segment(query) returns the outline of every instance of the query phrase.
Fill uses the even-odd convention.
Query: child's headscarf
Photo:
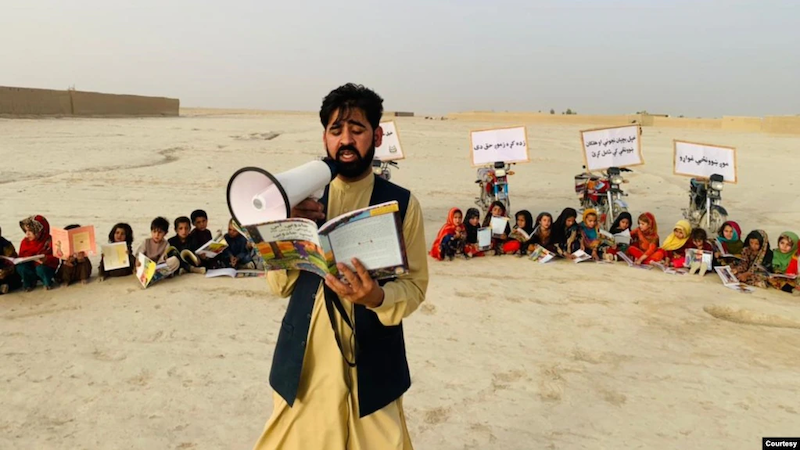
[[[718,231],[718,235],[717,239],[723,246],[724,250],[730,254],[737,255],[741,254],[744,245],[741,239],[742,234],[740,226],[735,221],[727,221],[722,225]],[[723,231],[727,225],[733,229],[733,237],[729,240],[724,237]]]
[[[683,247],[690,238],[691,230],[691,224],[685,220],[679,220],[676,224],[669,236],[665,240],[661,248],[667,251],[673,251],[678,250]],[[676,238],[674,231],[676,229],[683,230],[684,238]]]
[[[567,237],[569,233],[566,225],[566,221],[570,218],[577,218],[577,211],[572,208],[565,208],[561,213],[553,225],[553,234],[556,242],[561,243],[566,242]],[[577,225],[574,225],[570,228],[574,229]]]
[[[469,208],[466,213],[463,221],[467,236],[467,243],[477,243],[477,235],[480,225],[476,226],[473,226],[469,223],[472,218],[480,218],[480,211],[476,208]]]
[[[483,226],[486,227],[490,226],[492,215],[492,210],[495,206],[499,206],[501,209],[503,218],[507,216],[506,206],[500,201],[494,201],[491,205],[485,217],[483,222]]]
[[[649,242],[655,243],[657,244],[659,240],[658,229],[656,220],[653,214],[649,212],[645,212],[639,216],[638,220],[649,224],[650,225],[649,229],[645,232],[641,232],[644,238]]]
[[[613,224],[610,230],[611,234],[617,234],[624,231],[620,228],[620,224],[623,219],[627,219],[629,224],[628,231],[632,228],[633,224],[632,215],[626,211],[619,214]]]
[[[448,235],[455,234],[457,229],[463,229],[463,225],[455,226],[454,217],[457,213],[462,214],[460,209],[456,208],[452,208],[449,212],[446,223],[442,226],[433,244],[429,254],[436,259],[441,259],[441,254],[440,250],[442,240]]]
[[[772,259],[772,253],[769,242],[768,237],[766,232],[762,230],[754,230],[748,234],[745,240],[747,244],[743,250],[742,255],[743,260],[747,263],[748,267],[751,269],[757,264],[764,266],[765,260],[771,263]],[[760,245],[759,251],[754,255],[752,254],[749,245],[749,241],[752,239],[756,239]]]
[[[19,257],[27,257],[41,255],[47,255],[51,253],[50,227],[48,221],[40,215],[35,216],[31,216],[18,222],[24,234],[29,228],[36,237],[32,242],[26,238],[22,240],[19,253]]]
[[[518,219],[521,216],[523,216],[525,220],[525,226],[521,228],[529,235],[533,234],[534,225],[532,215],[528,210],[523,210],[516,213],[514,217]]]
[[[792,232],[786,231],[781,234],[779,240],[785,237],[791,241],[792,245],[790,252],[786,253],[782,253],[779,245],[773,252],[772,267],[774,273],[785,273],[792,259],[798,253],[798,235]]]

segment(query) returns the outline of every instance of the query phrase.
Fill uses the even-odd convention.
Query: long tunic
[[[357,369],[347,365],[337,346],[324,303],[323,284],[321,284],[314,304],[297,397],[292,408],[278,395],[273,393],[273,411],[259,440],[255,446],[255,450],[395,450],[412,450],[402,406],[402,397],[376,412],[359,419],[357,384]],[[422,213],[418,201],[411,195],[403,227],[409,267],[409,273],[383,286],[384,300],[381,306],[370,309],[376,313],[384,326],[397,325],[424,301],[428,282],[427,256]],[[327,219],[368,206],[374,184],[374,177],[370,175],[356,182],[348,183],[337,178],[330,184],[328,202]],[[268,285],[276,295],[287,297],[291,295],[299,275],[299,271],[272,271],[267,274]],[[338,326],[344,352],[349,360],[353,361],[353,346],[352,331],[337,314]],[[354,316],[353,304],[341,298],[342,304],[352,320]]]

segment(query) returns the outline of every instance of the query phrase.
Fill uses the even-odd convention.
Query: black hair
[[[188,217],[183,216],[176,218],[174,221],[174,227],[177,233],[178,225],[182,223],[188,224],[191,229],[192,222]]]
[[[707,238],[707,233],[705,229],[701,228],[696,228],[691,231],[691,239],[694,241],[706,241],[708,237]]]
[[[80,226],[79,224],[71,224],[64,227],[65,230],[69,230],[77,228],[81,227]]]
[[[151,222],[151,228],[150,226],[151,231],[158,230],[163,231],[165,234],[169,232],[169,223],[167,219],[160,216],[156,218]]]
[[[133,233],[132,229],[130,225],[126,223],[116,223],[112,228],[108,236],[108,242],[114,242],[114,236],[117,229],[122,229],[125,233],[125,242],[131,247],[133,240]]]
[[[190,225],[193,225],[195,221],[199,218],[204,218],[208,221],[208,216],[206,212],[203,210],[198,209],[198,210],[193,211],[191,214],[191,218]],[[186,217],[182,217],[180,218],[184,218]]]
[[[488,227],[491,222],[492,214],[492,210],[496,206],[500,207],[503,212],[503,216],[507,217],[507,211],[506,207],[502,202],[498,201],[493,201],[490,206],[484,218],[483,225],[484,227]]]
[[[338,110],[337,122],[348,119],[353,109],[359,109],[363,111],[373,130],[378,128],[383,112],[383,100],[378,94],[362,85],[352,83],[348,83],[331,91],[323,100],[319,114],[323,128],[327,128],[330,122],[332,115]]]

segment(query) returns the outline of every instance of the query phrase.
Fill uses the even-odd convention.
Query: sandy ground
[[[742,295],[723,288],[716,277],[689,279],[613,266],[561,263],[544,266],[510,257],[432,264],[428,301],[405,322],[413,385],[404,402],[410,430],[416,449],[758,448],[761,436],[793,436],[800,432],[800,362],[800,301],[774,290]],[[273,348],[286,302],[270,295],[262,279],[207,279],[190,274],[143,291],[133,278],[0,298],[0,449],[250,449],[271,412],[271,391],[267,381]],[[149,221],[158,214],[173,219],[200,206],[208,211],[212,230],[224,226],[228,217],[224,190],[230,175],[241,166],[258,165],[281,171],[321,155],[321,125],[313,114],[237,114],[218,117],[202,111],[174,119],[107,119],[0,120],[0,222],[5,236],[17,244],[22,237],[17,220],[38,212],[54,225],[95,224],[100,241],[115,221],[128,221],[134,227],[137,245],[149,232]],[[654,211],[665,235],[687,202],[688,179],[672,175],[672,138],[738,146],[741,183],[724,188],[724,203],[745,229],[764,227],[774,241],[780,231],[800,228],[796,154],[800,138],[669,129],[645,128],[643,137],[646,165],[635,169],[627,186],[632,212]],[[392,179],[413,191],[422,203],[430,242],[451,206],[470,207],[476,188],[468,157],[468,130],[491,124],[415,119],[397,119],[407,158]],[[558,213],[564,206],[576,206],[572,178],[582,165],[577,127],[528,124],[533,162],[518,167],[510,182],[513,208]],[[276,139],[262,140],[257,133],[280,132]]]

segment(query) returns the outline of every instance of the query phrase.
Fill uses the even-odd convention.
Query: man
[[[361,85],[347,84],[334,90],[323,101],[319,116],[324,129],[322,138],[328,155],[336,161],[338,176],[329,186],[320,202],[306,200],[292,210],[292,216],[320,221],[371,205],[393,200],[399,202],[410,272],[384,284],[371,280],[361,263],[353,259],[354,272],[341,263],[338,267],[348,281],[344,283],[329,275],[322,283],[318,276],[302,271],[270,271],[267,278],[272,291],[284,297],[291,296],[281,328],[273,359],[269,382],[275,391],[273,412],[255,448],[259,450],[412,450],[402,407],[402,396],[410,386],[410,376],[405,354],[402,320],[414,311],[424,300],[428,282],[428,271],[422,212],[419,203],[408,191],[374,175],[371,166],[376,146],[381,145],[383,132],[379,125],[383,110],[381,97]]]

